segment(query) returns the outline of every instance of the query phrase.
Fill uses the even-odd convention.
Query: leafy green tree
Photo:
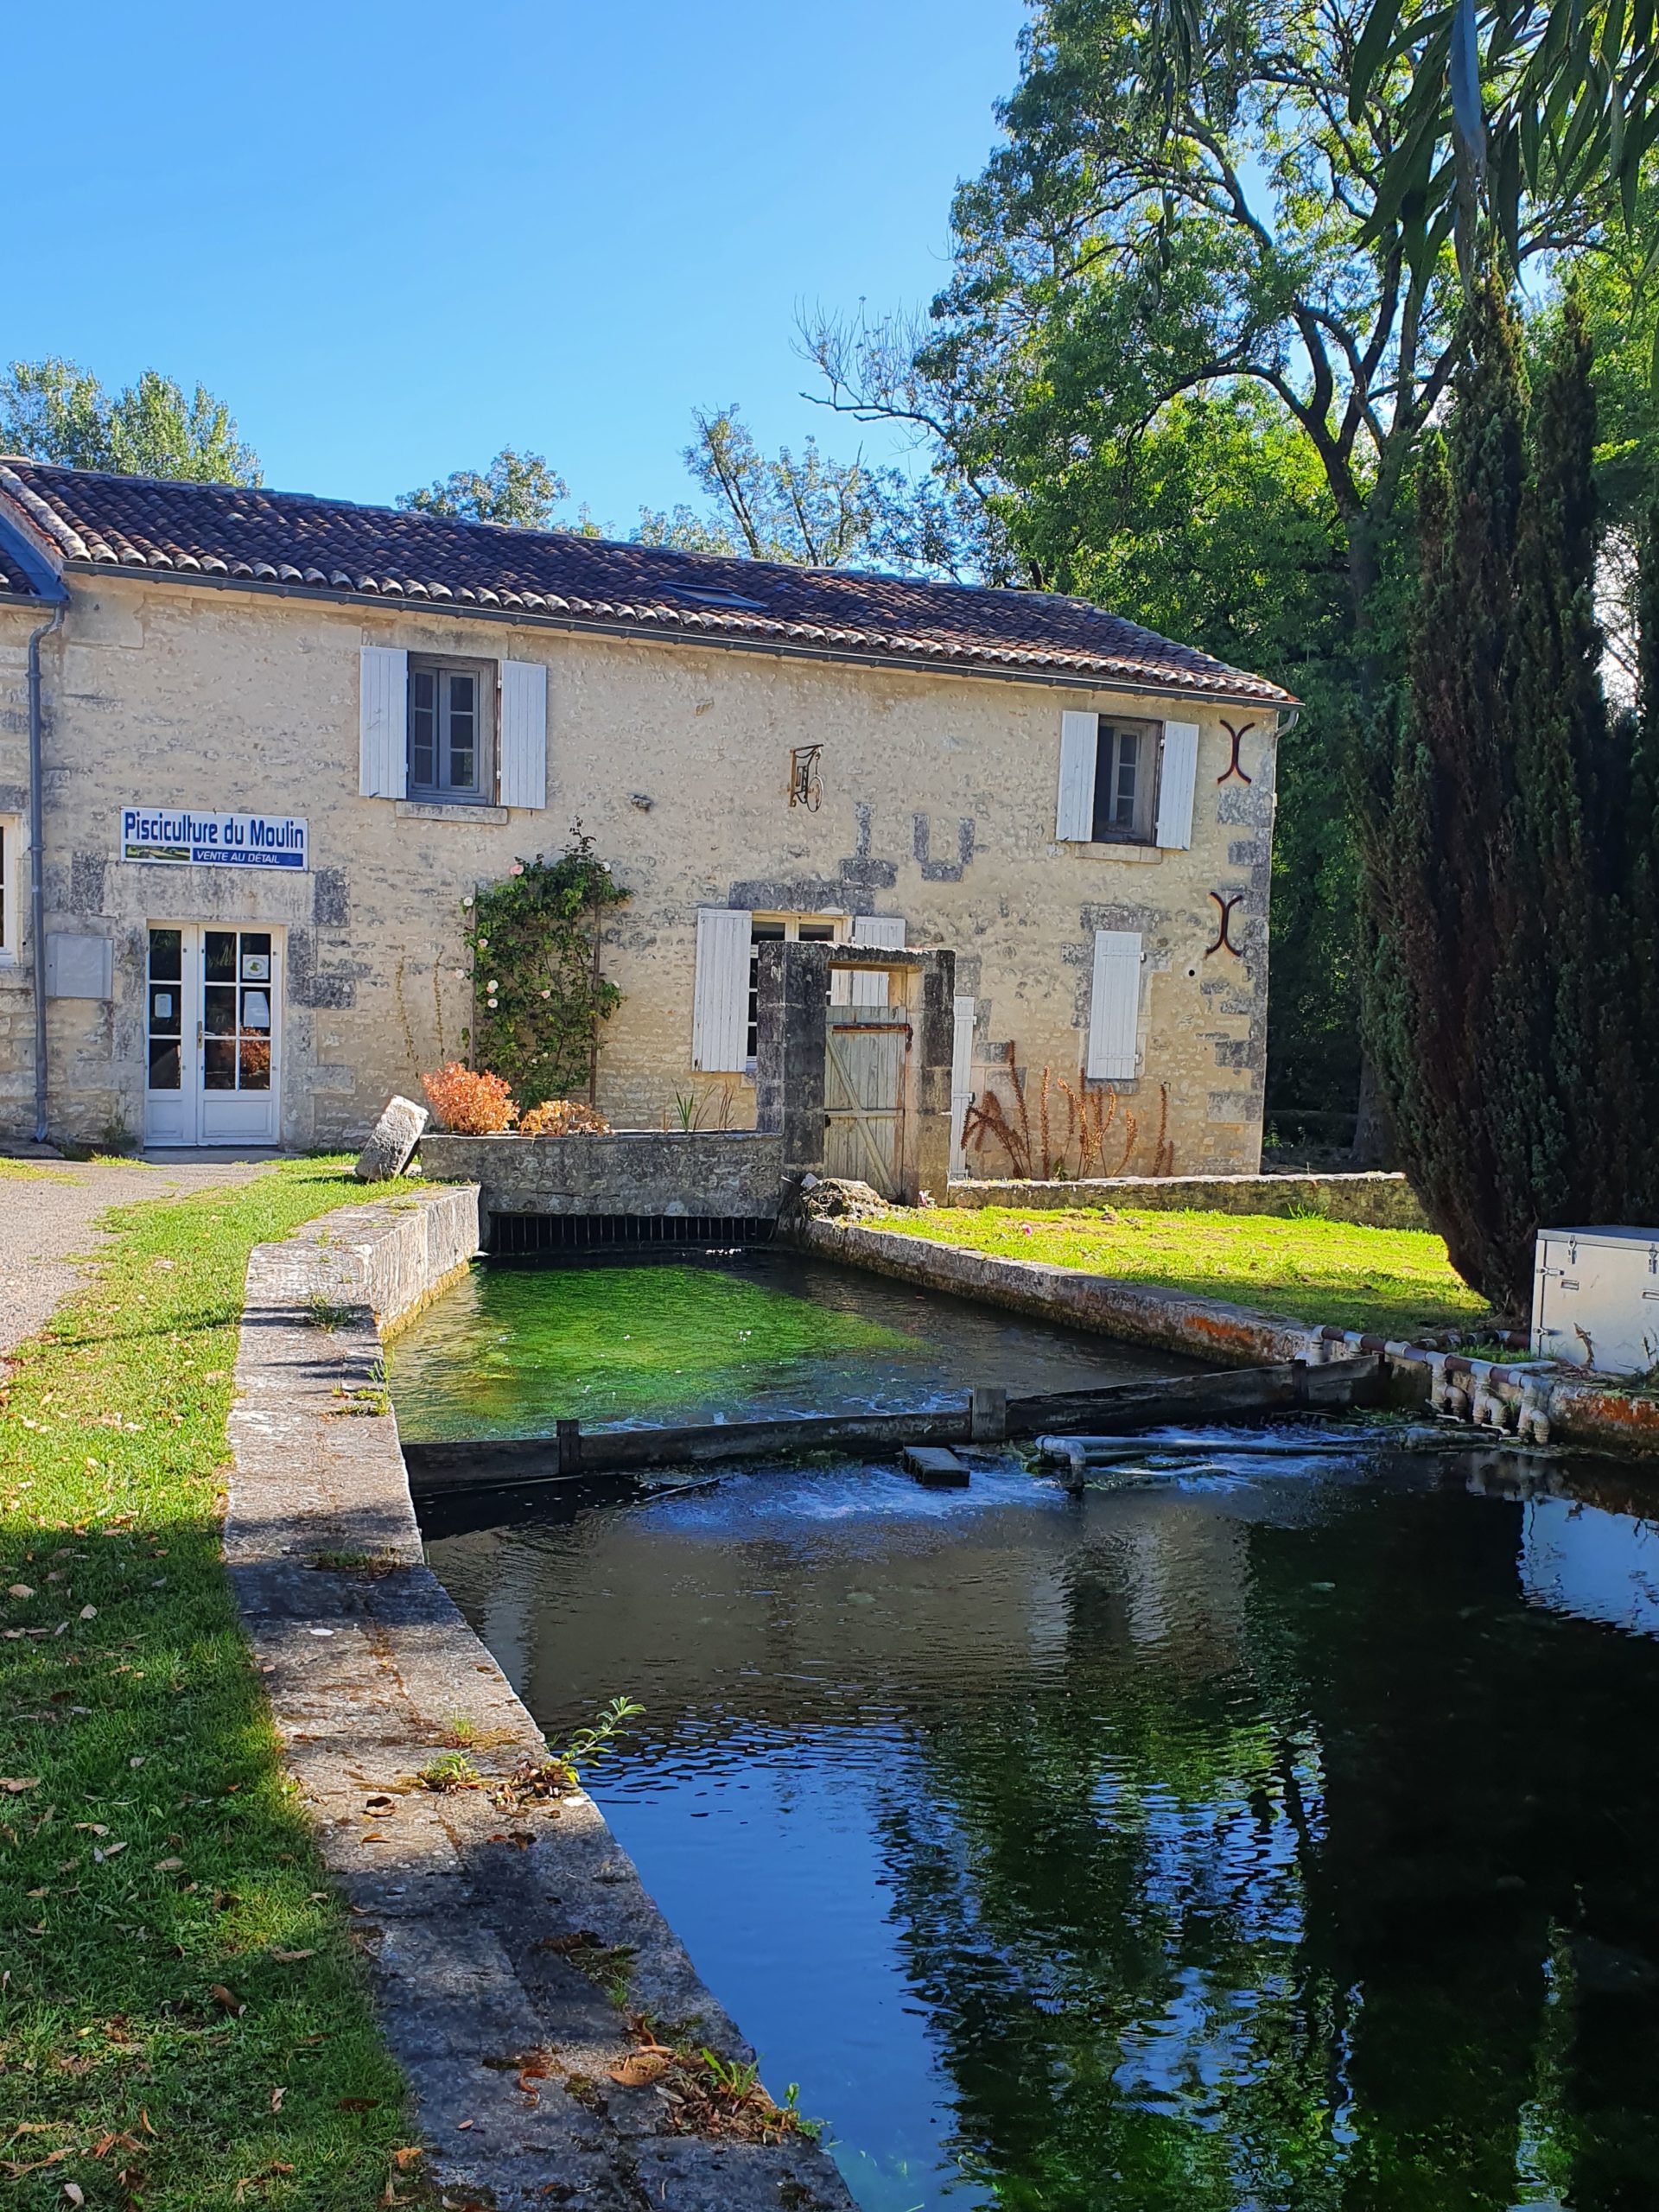
[[[1334,510],[1358,620],[1368,622],[1408,466],[1456,366],[1460,293],[1445,222],[1425,228],[1421,204],[1392,205],[1382,189],[1412,70],[1408,54],[1387,54],[1351,104],[1350,61],[1366,14],[1364,0],[1190,0],[1192,67],[1174,75],[1135,0],[1043,0],[1023,38],[1021,81],[1001,112],[1007,139],[981,177],[959,189],[954,209],[955,271],[924,330],[823,318],[805,334],[834,406],[861,418],[899,417],[929,434],[1001,514],[1031,581],[1065,588],[1084,530],[1065,500],[1180,393],[1241,378],[1271,394],[1315,456]],[[1520,205],[1513,251],[1518,266],[1598,236],[1603,208],[1597,188],[1545,179]]]
[[[1353,684],[1352,626],[1339,531],[1328,487],[1306,442],[1272,396],[1240,385],[1178,396],[1145,433],[1068,482],[1034,486],[1021,518],[1022,536],[1065,573],[1067,588],[1239,666],[1272,671],[1306,702],[1298,723],[1281,741],[1272,899],[1273,992],[1269,1012],[1269,1114],[1323,1116],[1305,1125],[1323,1136],[1342,1136],[1359,1077],[1354,839],[1343,779],[1330,771]]]
[[[826,459],[810,436],[798,456],[784,446],[773,458],[763,454],[735,404],[718,410],[693,410],[697,437],[683,454],[687,468],[709,504],[702,513],[683,505],[669,512],[643,509],[636,540],[687,551],[817,567],[880,567],[960,578],[984,568],[989,551],[983,512],[964,488],[932,475],[916,485],[897,467]]]
[[[499,453],[484,473],[465,470],[398,496],[396,504],[403,509],[451,518],[543,531],[558,528],[557,512],[569,496],[566,481],[541,454],[506,448]],[[598,535],[583,507],[578,520],[579,534]]]
[[[0,379],[0,449],[53,464],[181,480],[257,486],[263,480],[257,457],[241,438],[228,409],[199,385],[188,399],[177,382],[149,369],[111,398],[92,372],[57,356],[33,362],[15,361]]]

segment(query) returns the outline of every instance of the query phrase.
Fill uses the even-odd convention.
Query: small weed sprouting
[[[480,1787],[482,1779],[471,1759],[459,1750],[448,1750],[440,1753],[417,1771],[416,1779],[424,1789],[435,1793],[456,1792]]]
[[[673,2133],[775,2145],[792,2136],[817,2139],[823,2125],[805,2118],[798,2112],[798,2085],[791,2084],[783,2104],[778,2103],[760,2082],[757,2066],[724,2060],[705,2046],[695,2051],[677,2050],[662,2078],[662,2090],[671,2113],[668,2126]]]
[[[459,1712],[445,1714],[442,1723],[442,1740],[448,1747],[457,1750],[467,1750],[477,1742],[479,1732],[476,1722],[469,1716]]]
[[[336,1385],[334,1395],[337,1403],[329,1409],[332,1416],[384,1416],[391,1412],[388,1375],[384,1360],[378,1360],[370,1367],[368,1382],[358,1386]]]
[[[615,1697],[602,1708],[593,1724],[578,1731],[557,1757],[557,1761],[579,1776],[584,1765],[602,1756],[610,1741],[632,1719],[643,1715],[645,1707],[623,1696]]]
[[[353,1319],[359,1309],[354,1305],[342,1302],[319,1290],[312,1293],[305,1303],[309,1325],[326,1333],[330,1333]]]
[[[580,1789],[582,1767],[601,1756],[610,1741],[629,1720],[643,1713],[645,1707],[624,1696],[617,1696],[601,1709],[592,1724],[576,1732],[567,1746],[540,1760],[521,1760],[494,1792],[493,1802],[504,1810],[516,1810],[536,1802],[554,1805]]]
[[[334,1573],[364,1580],[378,1580],[400,1571],[404,1563],[393,1555],[346,1550],[325,1550],[314,1554],[308,1563],[314,1570]]]

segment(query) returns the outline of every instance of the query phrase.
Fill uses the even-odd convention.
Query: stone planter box
[[[425,1177],[434,1180],[476,1182],[484,1214],[776,1218],[785,1194],[781,1137],[749,1131],[641,1132],[592,1136],[524,1137],[512,1133],[480,1137],[427,1133],[417,1154]]]

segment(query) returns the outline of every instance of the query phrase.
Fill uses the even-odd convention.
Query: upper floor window
[[[1090,837],[1096,842],[1150,842],[1153,839],[1158,760],[1158,726],[1152,722],[1103,716],[1099,719]]]
[[[1102,850],[1134,846],[1166,850],[1188,849],[1192,844],[1198,758],[1201,732],[1196,721],[1146,720],[1086,709],[1066,709],[1061,713],[1059,773],[1056,812],[1056,841]]]
[[[408,683],[409,796],[449,802],[492,804],[495,796],[493,715],[495,685],[493,664],[410,655]]]

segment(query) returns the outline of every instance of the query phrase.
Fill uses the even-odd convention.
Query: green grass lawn
[[[242,1186],[113,1210],[118,1240],[79,1295],[19,1356],[0,1414],[0,2200],[22,2206],[188,2212],[232,2206],[360,2212],[385,2202],[402,2124],[402,2082],[372,2016],[343,1906],[327,1887],[306,1821],[285,1773],[257,1673],[238,1625],[219,1556],[226,1436],[245,1267],[250,1248],[359,1194],[340,1161],[289,1161]]]
[[[1428,1232],[1370,1228],[1324,1219],[1152,1211],[1034,1212],[987,1207],[896,1212],[868,1224],[988,1253],[1082,1269],[1131,1282],[1165,1286],[1316,1325],[1330,1324],[1403,1338],[1418,1330],[1478,1324],[1491,1309],[1452,1269],[1442,1239]]]

